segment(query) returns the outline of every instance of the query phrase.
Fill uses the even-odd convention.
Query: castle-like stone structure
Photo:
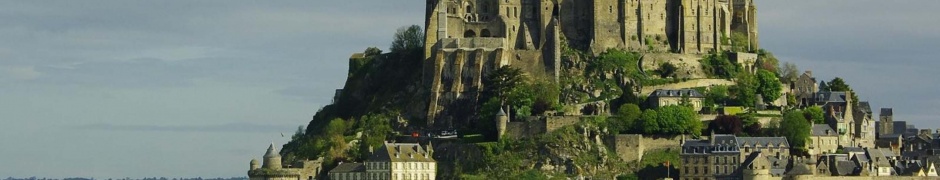
[[[267,150],[263,158],[263,164],[260,165],[256,159],[251,159],[248,174],[250,180],[310,180],[317,179],[321,170],[323,162],[322,157],[316,160],[310,160],[300,161],[283,166],[281,157],[272,143]]]
[[[734,34],[742,34],[747,37],[746,45],[738,45],[752,49],[758,49],[756,8],[752,0],[502,0],[428,0],[426,14],[424,82],[430,89],[430,99],[426,121],[431,125],[451,117],[447,110],[458,109],[467,101],[475,102],[482,88],[482,79],[490,71],[498,67],[510,65],[538,77],[553,77],[557,82],[560,71],[562,50],[567,47],[598,54],[610,49],[621,49],[641,52],[698,54],[718,51],[729,47],[727,39]]]

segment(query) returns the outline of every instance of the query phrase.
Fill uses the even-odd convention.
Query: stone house
[[[693,110],[697,112],[702,110],[704,95],[696,90],[692,89],[681,89],[673,90],[657,89],[648,96],[648,101],[651,107],[660,107],[672,105],[681,105],[684,101],[690,104]]]
[[[838,136],[834,130],[828,125],[824,124],[814,124],[811,129],[810,141],[807,142],[807,147],[808,151],[811,156],[833,153],[839,148],[838,140]]]
[[[684,164],[680,168],[680,180],[705,179],[752,179],[757,177],[764,178],[778,179],[784,175],[790,157],[789,152],[789,145],[784,137],[738,137],[727,134],[713,134],[704,140],[692,140],[683,142],[680,157]]]
[[[330,171],[330,179],[355,180],[391,180],[414,179],[421,179],[434,180],[436,177],[436,162],[432,157],[433,151],[430,145],[423,147],[416,143],[393,143],[385,142],[383,146],[377,150],[373,151],[371,156],[363,163],[344,163]]]
[[[876,123],[872,117],[872,112],[871,107],[869,102],[865,101],[860,101],[854,111],[853,117],[855,118],[855,128],[854,126],[855,133],[856,145],[860,147],[874,147],[875,140],[876,136]]]
[[[812,71],[807,71],[800,75],[797,80],[792,83],[790,89],[791,93],[797,101],[798,107],[807,107],[815,103],[814,97],[818,91],[818,83],[816,82],[816,78],[812,76]]]
[[[855,137],[855,121],[853,108],[851,98],[851,92],[839,92],[821,91],[816,94],[816,104],[822,107],[825,112],[826,121],[832,128],[838,132],[839,140],[839,145],[845,147],[855,147],[857,143]]]

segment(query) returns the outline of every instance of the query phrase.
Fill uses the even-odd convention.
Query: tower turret
[[[498,137],[498,138],[502,138],[503,135],[505,135],[509,118],[508,117],[504,110],[501,108],[499,112],[497,113],[496,118]]]
[[[252,159],[250,162],[250,166],[249,170],[253,170],[258,169],[260,168],[259,163],[257,159]]]
[[[272,143],[267,150],[267,151],[263,158],[263,168],[274,169],[279,169],[282,167],[281,164],[281,157],[278,153],[273,143]]]

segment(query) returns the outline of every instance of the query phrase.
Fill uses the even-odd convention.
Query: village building
[[[697,112],[702,110],[703,103],[704,97],[701,93],[696,90],[692,89],[680,89],[674,90],[658,89],[649,95],[648,100],[651,107],[661,107],[673,105],[682,105],[686,103],[693,108],[693,110]]]

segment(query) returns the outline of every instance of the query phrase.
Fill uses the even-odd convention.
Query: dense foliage
[[[815,124],[826,124],[826,120],[825,118],[823,109],[819,106],[812,106],[805,108],[803,111],[805,119],[809,120]]]
[[[714,54],[710,54],[705,56],[700,62],[702,68],[706,74],[712,76],[726,79],[730,79],[735,76],[741,71],[739,65],[733,62],[727,57],[726,53],[716,53]]]
[[[757,71],[757,77],[759,84],[757,91],[760,95],[761,94],[764,102],[770,102],[774,101],[782,96],[781,90],[782,86],[777,76],[772,72],[762,69]]]
[[[673,105],[671,106],[664,106],[656,110],[648,109],[643,112],[640,119],[635,127],[639,131],[645,134],[663,134],[672,135],[689,134],[695,136],[701,135],[702,124],[698,117],[698,114],[690,107]]]
[[[800,151],[805,151],[806,146],[809,139],[812,126],[812,123],[808,120],[807,120],[802,112],[798,110],[794,110],[788,112],[784,114],[783,121],[780,122],[779,135],[786,137],[790,144],[793,149]],[[796,153],[790,153],[793,154],[798,154]]]

